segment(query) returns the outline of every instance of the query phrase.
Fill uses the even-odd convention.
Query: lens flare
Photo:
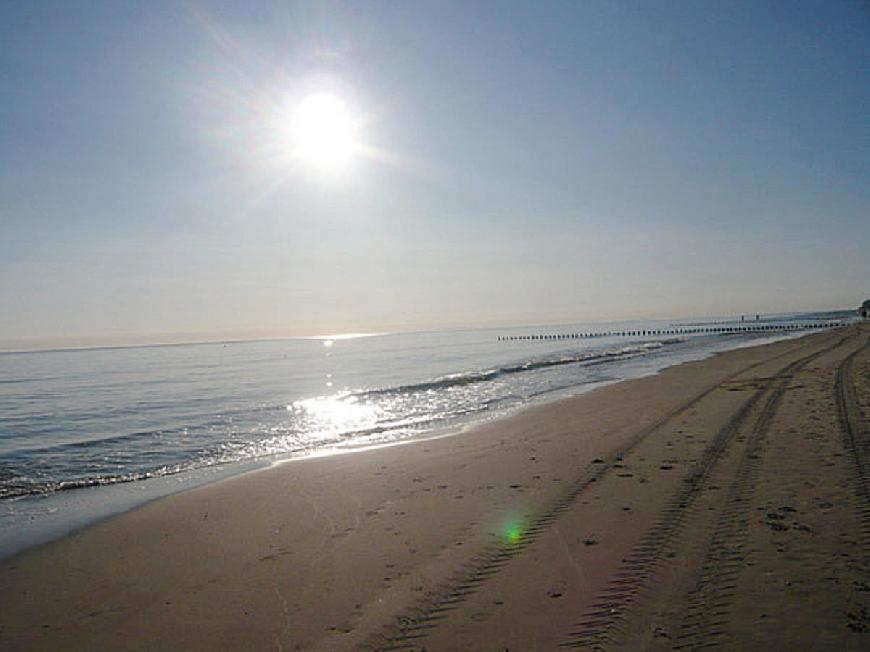
[[[502,529],[502,540],[508,545],[513,546],[517,544],[522,540],[524,532],[523,524],[518,521],[511,521],[506,523]]]

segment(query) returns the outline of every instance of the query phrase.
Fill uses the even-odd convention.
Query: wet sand
[[[865,325],[727,353],[526,411],[459,436],[348,455],[293,462],[166,498],[0,563],[0,650],[511,650],[608,649],[847,650],[870,650],[870,328]]]

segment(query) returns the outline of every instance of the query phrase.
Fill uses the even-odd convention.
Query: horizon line
[[[115,344],[51,345],[20,348],[6,348],[0,344],[0,355],[110,350],[121,349],[152,348],[224,344],[240,344],[262,342],[301,340],[343,340],[392,335],[457,330],[495,330],[512,328],[550,327],[584,323],[614,323],[638,321],[694,320],[705,319],[737,319],[749,313],[736,313],[732,315],[716,315],[646,318],[569,320],[562,320],[550,322],[538,322],[524,321],[511,324],[459,325],[450,325],[414,328],[400,328],[371,332],[359,332],[299,335],[266,335],[247,337],[231,337],[210,339],[206,336],[201,339],[180,339],[176,341],[167,341],[125,342]],[[786,311],[761,313],[754,311],[752,313],[772,317],[784,315],[850,313],[853,309],[839,309]],[[122,337],[125,336],[97,335],[95,336],[80,336],[84,339]]]

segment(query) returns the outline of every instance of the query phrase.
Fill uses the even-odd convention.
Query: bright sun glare
[[[356,146],[353,120],[344,102],[336,96],[325,93],[315,93],[304,98],[292,114],[290,128],[294,151],[294,155],[307,163],[321,169],[332,169],[346,165],[352,157]]]

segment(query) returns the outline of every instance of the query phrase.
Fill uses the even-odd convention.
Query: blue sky
[[[4,345],[327,333],[464,325],[729,314],[852,307],[870,295],[870,10],[859,2],[512,3],[508,2],[367,3],[25,2],[0,4],[0,338]],[[338,174],[287,163],[269,117],[279,105],[322,90],[340,97],[360,122],[360,137],[371,151]]]

